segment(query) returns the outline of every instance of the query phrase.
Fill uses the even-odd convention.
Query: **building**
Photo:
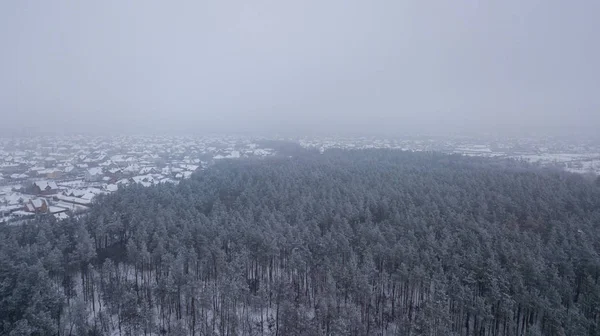
[[[62,175],[62,171],[52,168],[47,169],[41,170],[37,172],[39,176],[44,177],[50,179],[57,179],[61,177]]]
[[[25,208],[24,210],[31,213],[44,213],[48,211],[48,205],[45,199],[33,199],[31,200],[25,204]]]
[[[37,181],[33,183],[32,189],[32,193],[38,195],[50,195],[55,194],[59,192],[59,188],[55,182],[51,181]]]
[[[85,174],[85,180],[89,182],[97,182],[102,180],[103,174],[102,168],[98,167],[94,167],[87,170]]]

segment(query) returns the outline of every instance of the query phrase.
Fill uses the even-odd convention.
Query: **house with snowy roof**
[[[32,194],[41,195],[48,195],[55,194],[59,192],[59,188],[57,184],[55,182],[51,181],[37,181],[35,182],[34,182],[31,188],[31,192]]]
[[[39,199],[33,199],[26,203],[25,204],[25,208],[24,210],[31,213],[43,213],[47,212],[48,208],[48,205],[45,199],[37,198]]]
[[[89,182],[97,182],[101,180],[103,176],[103,171],[101,167],[94,167],[88,169],[85,174],[85,180]]]
[[[104,189],[109,192],[116,192],[118,189],[118,185],[116,184],[109,184],[104,186]]]
[[[61,177],[63,172],[58,169],[54,168],[49,168],[47,169],[40,170],[37,172],[38,176],[44,177],[50,179],[56,179]]]
[[[21,173],[14,173],[10,175],[10,178],[13,180],[23,180],[29,178],[29,176],[25,174]]]

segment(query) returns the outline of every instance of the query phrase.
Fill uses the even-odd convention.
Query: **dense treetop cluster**
[[[0,228],[0,334],[21,335],[71,334],[92,335],[265,335],[600,335],[600,185],[577,175],[532,167],[521,162],[390,150],[329,150],[323,154],[282,146],[277,150],[288,155],[265,159],[225,160],[176,185],[133,186],[100,198],[90,212],[82,218],[56,222],[50,218],[40,218],[25,226]]]

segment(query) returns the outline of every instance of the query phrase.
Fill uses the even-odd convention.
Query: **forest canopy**
[[[322,154],[294,149],[294,155],[262,159],[223,160],[176,185],[132,186],[101,198],[84,217],[59,221],[43,216],[23,226],[0,228],[0,334],[15,335],[324,335],[600,335],[600,184],[578,175],[537,168],[512,160],[473,158],[435,153],[388,150],[329,150]]]

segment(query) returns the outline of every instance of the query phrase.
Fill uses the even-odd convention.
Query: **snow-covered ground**
[[[260,158],[279,154],[264,144],[266,140],[293,141],[305,148],[316,149],[322,153],[335,148],[355,150],[359,149],[378,148],[411,151],[433,151],[470,156],[507,157],[562,168],[570,172],[600,174],[600,143],[570,139],[542,138],[512,138],[455,136],[451,137],[411,136],[387,138],[368,136],[342,137],[338,136],[289,138],[283,137],[204,136],[129,136],[107,137],[65,136],[59,137],[0,138],[0,222],[15,218],[14,212],[23,210],[28,201],[43,197],[53,206],[67,207],[71,212],[84,210],[98,194],[116,192],[121,186],[133,183],[149,186],[161,183],[176,183],[191,176],[195,171],[203,169],[218,160],[254,157]],[[42,185],[58,185],[57,190],[35,191],[31,187],[36,180]],[[24,207],[17,209],[17,205]]]

